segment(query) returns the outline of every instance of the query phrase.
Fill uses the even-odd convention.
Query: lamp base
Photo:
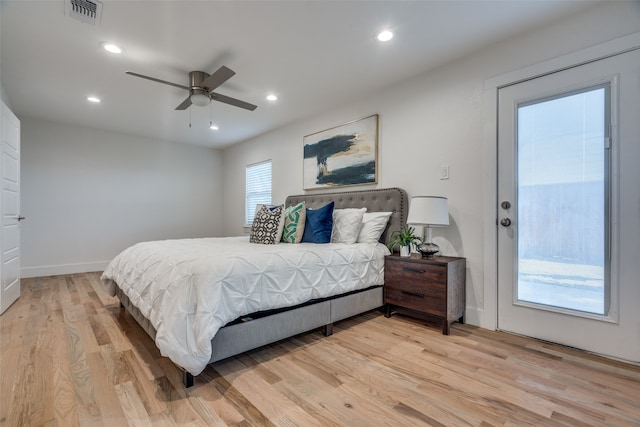
[[[427,243],[423,243],[417,247],[417,249],[421,254],[423,258],[433,258],[436,253],[439,252],[439,248],[436,244],[425,242]]]

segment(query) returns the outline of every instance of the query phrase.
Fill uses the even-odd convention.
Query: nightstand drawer
[[[395,262],[391,261],[385,263],[385,280],[389,280],[401,285],[407,285],[411,286],[417,283],[430,283],[435,284],[445,292],[446,286],[446,267],[435,265],[429,265],[417,263],[401,262]]]
[[[412,285],[403,285],[391,282],[385,283],[384,294],[385,303],[391,304],[438,316],[446,316],[446,289],[440,286],[428,287],[414,284]]]

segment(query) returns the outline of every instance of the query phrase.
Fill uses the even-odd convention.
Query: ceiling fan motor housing
[[[200,71],[191,71],[190,73],[189,71],[190,87],[193,89],[205,89],[202,85],[203,82],[210,76],[208,73]]]
[[[209,74],[201,71],[193,71],[189,73],[190,83],[190,99],[193,104],[197,106],[207,106],[210,102],[210,97],[209,90],[203,87],[201,83],[209,77]]]

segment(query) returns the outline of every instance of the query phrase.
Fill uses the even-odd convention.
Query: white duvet
[[[101,278],[113,296],[116,283],[129,298],[151,322],[157,332],[156,343],[162,354],[195,376],[203,371],[211,357],[211,340],[219,328],[239,317],[258,311],[296,305],[312,299],[327,297],[375,285],[382,285],[384,281],[384,256],[390,252],[383,244],[283,244],[272,245],[250,244],[247,236],[236,237],[171,240],[139,243],[123,251],[108,265]]]

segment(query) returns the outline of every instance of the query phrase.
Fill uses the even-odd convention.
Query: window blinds
[[[246,166],[246,181],[245,204],[245,218],[246,224],[252,224],[254,219],[256,206],[258,204],[263,204],[270,205],[272,202],[272,162],[270,160],[259,163]]]

